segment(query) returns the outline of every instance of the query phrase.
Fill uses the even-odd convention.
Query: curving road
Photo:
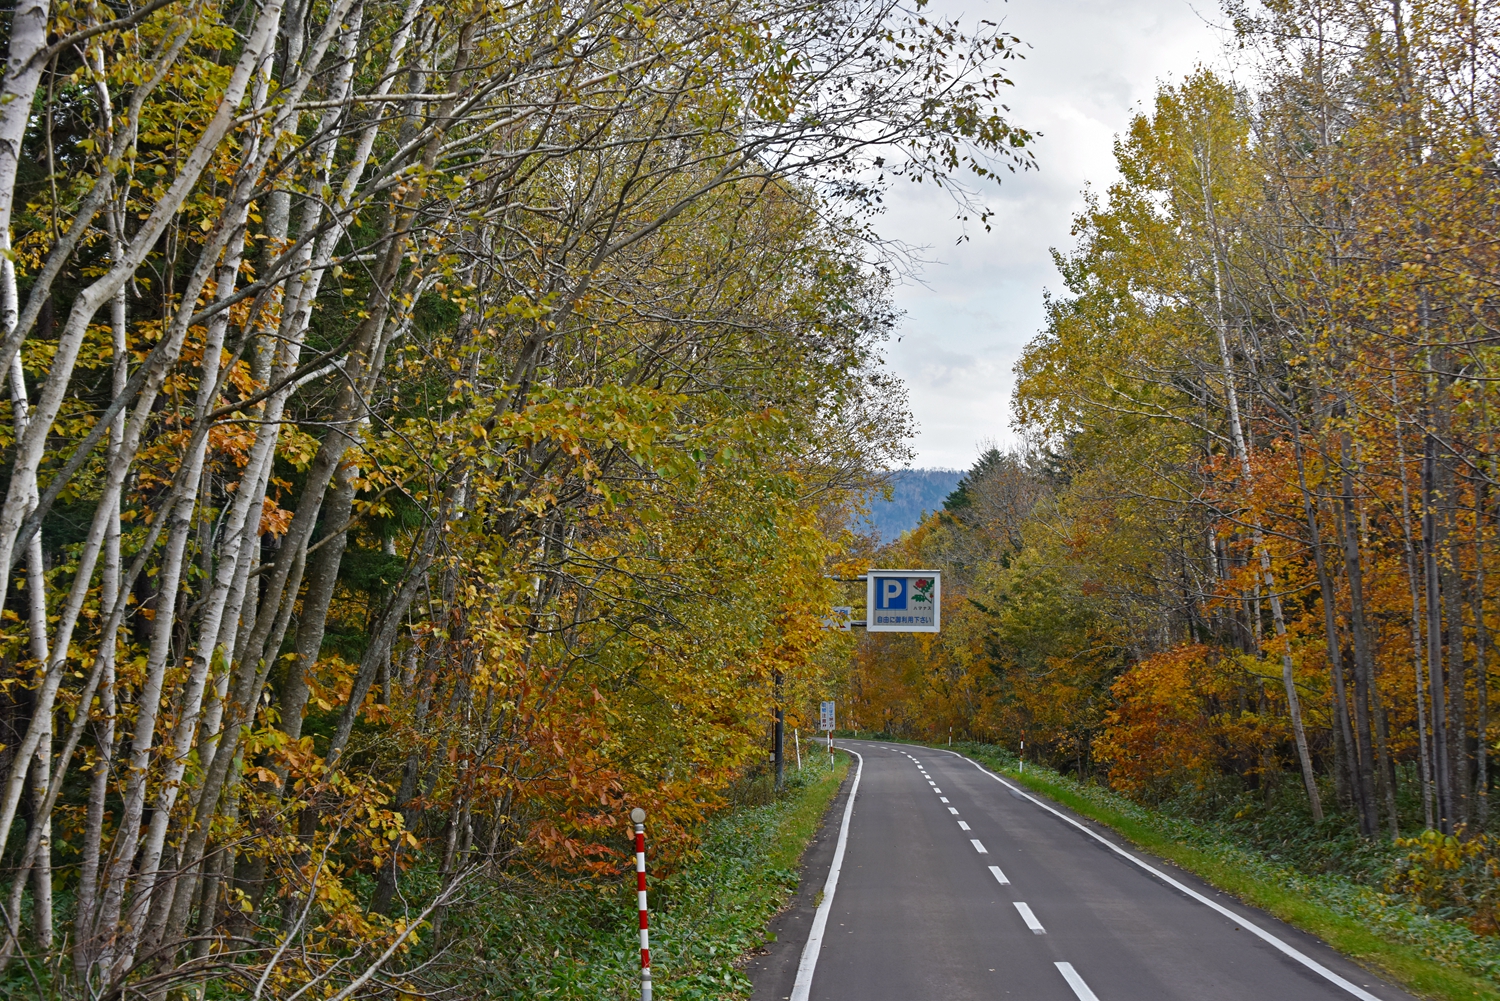
[[[865,741],[843,741],[860,758],[856,777],[841,796],[812,850],[801,905],[780,919],[778,948],[752,967],[756,1001],[957,1001],[1014,998],[1030,1001],[1265,1001],[1271,999],[1406,1001],[1412,996],[1388,985],[1319,942],[1154,857],[1144,855],[1109,832],[950,752]]]

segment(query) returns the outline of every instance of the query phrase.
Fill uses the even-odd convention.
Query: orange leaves
[[[277,781],[278,777],[276,773],[271,769],[259,766],[251,766],[246,769],[244,774],[249,779],[260,782],[269,783]]]
[[[280,507],[274,498],[267,496],[263,502],[259,530],[261,534],[276,537],[284,535],[292,519],[294,512]]]
[[[209,452],[225,466],[227,471],[238,471],[243,469],[248,459],[248,451],[255,439],[254,430],[246,424],[240,423],[214,425],[209,431]]]
[[[337,655],[326,655],[319,658],[307,679],[310,688],[309,705],[326,713],[348,700],[357,666]]]
[[[1182,783],[1202,784],[1224,750],[1209,700],[1227,687],[1226,660],[1218,650],[1199,644],[1180,646],[1157,654],[1127,670],[1111,689],[1117,705],[1105,718],[1105,732],[1094,743],[1094,754],[1108,766],[1112,786],[1133,794],[1165,792]]]

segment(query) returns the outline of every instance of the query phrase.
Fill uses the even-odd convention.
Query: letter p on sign
[[[905,593],[905,580],[901,578],[882,578],[878,580],[879,594],[877,606],[882,609],[902,609],[906,608]]]

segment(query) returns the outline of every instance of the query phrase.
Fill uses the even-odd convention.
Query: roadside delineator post
[[[652,1001],[652,988],[648,931],[645,849],[645,833],[644,822],[647,814],[641,807],[631,809],[630,817],[634,825],[641,957],[641,1001]]]

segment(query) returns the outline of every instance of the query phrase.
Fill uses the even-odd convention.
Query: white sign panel
[[[820,704],[820,721],[819,730],[824,731],[831,731],[836,729],[835,722],[835,703],[832,701],[822,701]]]
[[[940,631],[941,586],[939,570],[881,570],[873,569],[867,572],[867,597],[866,628],[868,632],[915,632],[936,633]]]
[[[853,606],[833,606],[831,615],[823,618],[823,628],[830,630],[848,632],[852,630],[853,614]]]

